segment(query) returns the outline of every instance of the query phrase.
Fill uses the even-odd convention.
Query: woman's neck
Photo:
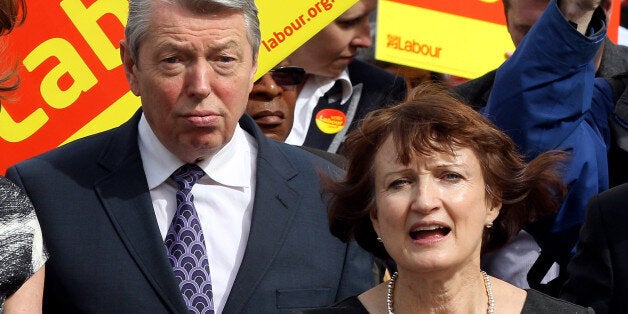
[[[419,309],[421,313],[486,313],[488,306],[488,296],[483,276],[478,267],[474,269],[467,269],[451,275],[437,274],[416,274],[400,270],[393,294],[394,313],[412,313]]]

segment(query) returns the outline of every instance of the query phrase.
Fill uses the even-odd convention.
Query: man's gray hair
[[[183,7],[195,13],[211,15],[210,14],[223,12],[231,10],[237,10],[243,12],[246,27],[248,40],[252,47],[253,60],[257,59],[261,38],[257,7],[256,6],[254,0],[129,0],[129,13],[125,33],[126,40],[133,60],[137,61],[139,53],[139,45],[147,33],[150,20],[151,6],[154,2],[159,1]]]

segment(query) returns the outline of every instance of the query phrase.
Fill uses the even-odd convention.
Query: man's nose
[[[213,74],[212,67],[203,60],[194,63],[188,66],[186,79],[187,81],[187,88],[189,96],[201,99],[208,97],[211,93],[211,78]]]
[[[249,98],[263,99],[267,99],[269,100],[281,96],[283,92],[283,88],[275,82],[270,74],[265,74],[259,79],[255,83],[250,93]]]

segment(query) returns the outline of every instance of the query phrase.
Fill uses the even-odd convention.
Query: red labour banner
[[[435,0],[389,0],[391,1],[423,8],[427,9],[480,20],[505,25],[506,21],[501,0],[475,0],[469,1]]]

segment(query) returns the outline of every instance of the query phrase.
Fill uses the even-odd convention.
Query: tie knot
[[[193,185],[198,181],[198,179],[202,177],[205,173],[198,165],[194,164],[186,164],[174,171],[171,177],[178,185],[180,190],[191,190]]]
[[[336,80],[334,84],[324,95],[325,99],[326,99],[327,103],[331,103],[340,101],[342,98],[342,84],[341,80]]]

